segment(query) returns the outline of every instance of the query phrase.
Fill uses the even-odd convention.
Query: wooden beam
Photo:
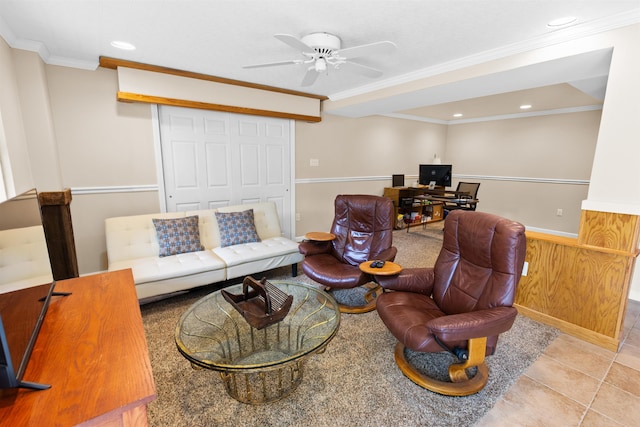
[[[304,115],[266,110],[256,109],[218,104],[208,103],[178,99],[154,96],[138,94],[126,92],[118,92],[117,99],[123,102],[136,102],[145,103],[166,105],[207,110],[223,111],[228,112],[242,114],[291,119],[312,122],[320,122],[322,117]]]
[[[245,87],[274,92],[316,99],[323,101],[329,98],[325,96],[284,89],[266,85],[257,84],[198,73],[164,67],[124,60],[100,56],[100,66],[104,68],[115,69],[119,67],[123,67],[174,75],[202,80],[232,85]]]

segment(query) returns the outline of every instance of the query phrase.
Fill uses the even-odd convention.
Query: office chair
[[[458,182],[456,193],[466,193],[464,196],[457,194],[456,197],[463,198],[468,198],[473,200],[477,200],[477,195],[480,184],[481,183]],[[454,203],[450,202],[445,202],[444,209],[448,211],[457,210],[462,210],[475,211],[476,209],[477,201],[472,203],[468,202],[458,202]]]
[[[508,331],[513,324],[518,310],[512,306],[523,267],[526,248],[525,228],[522,224],[491,214],[478,212],[452,211],[446,218],[442,248],[434,267],[405,269],[397,276],[377,276],[377,281],[386,291],[377,298],[377,310],[382,321],[398,341],[395,348],[395,360],[403,374],[420,386],[444,395],[464,396],[479,392],[487,383],[489,371],[484,359],[495,352],[499,334]],[[405,348],[418,352],[432,353],[450,351],[460,363],[452,363],[447,370],[451,382],[432,378],[412,365],[405,354]],[[477,368],[475,376],[469,377],[466,369]]]

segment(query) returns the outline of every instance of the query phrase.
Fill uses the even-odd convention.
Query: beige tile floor
[[[574,426],[595,427],[640,426],[640,302],[629,301],[624,327],[623,340],[619,352],[613,352],[564,334],[555,339],[545,352],[505,394],[477,425],[490,427],[513,426]]]

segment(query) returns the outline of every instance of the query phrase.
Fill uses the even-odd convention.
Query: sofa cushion
[[[189,216],[184,218],[164,219],[153,218],[153,223],[156,230],[159,247],[159,256],[162,257],[179,254],[205,250],[200,241],[198,221],[198,216]]]
[[[198,215],[199,219],[200,240],[206,251],[214,248],[220,246],[220,239],[218,225],[215,216],[216,209],[209,209],[205,210],[186,211],[185,216]]]
[[[219,207],[216,212],[232,212],[242,210],[252,209],[253,211],[255,228],[260,239],[262,240],[274,237],[278,237],[282,236],[280,224],[280,219],[277,206],[273,201],[267,202],[251,203],[240,205]],[[222,246],[217,244],[212,247]]]
[[[8,292],[48,283],[53,279],[44,231],[42,225],[4,230],[0,231],[0,275],[2,279],[0,286],[0,293]]]
[[[218,270],[224,272],[225,268],[225,263],[210,250],[201,251],[179,254],[161,258],[157,256],[119,261],[109,264],[109,271],[131,268],[133,273],[135,284],[137,285],[142,283],[153,282],[175,278],[184,277],[209,271],[214,271]],[[223,273],[223,280],[226,278]]]
[[[227,212],[229,213],[216,212],[215,214],[219,229],[221,247],[224,247],[253,242],[259,242],[260,240],[255,227],[253,209],[249,209],[241,212]]]
[[[265,239],[260,242],[253,242],[225,247],[214,248],[213,252],[225,262],[228,267],[250,262],[293,253],[299,254],[298,249],[298,244],[286,238],[279,237],[269,239]]]

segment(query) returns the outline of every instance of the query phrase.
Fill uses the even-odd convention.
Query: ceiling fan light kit
[[[327,63],[325,59],[321,58],[319,58],[315,63],[314,65],[315,71],[319,73],[327,70]]]
[[[299,59],[243,66],[243,68],[257,68],[286,65],[310,64],[300,85],[309,86],[315,82],[320,73],[327,72],[330,66],[337,70],[344,69],[368,77],[374,78],[382,76],[382,71],[348,60],[365,56],[387,54],[395,50],[395,43],[388,41],[384,41],[341,49],[341,40],[338,36],[324,32],[310,33],[301,39],[287,34],[275,34],[276,38],[301,52],[306,59]]]

